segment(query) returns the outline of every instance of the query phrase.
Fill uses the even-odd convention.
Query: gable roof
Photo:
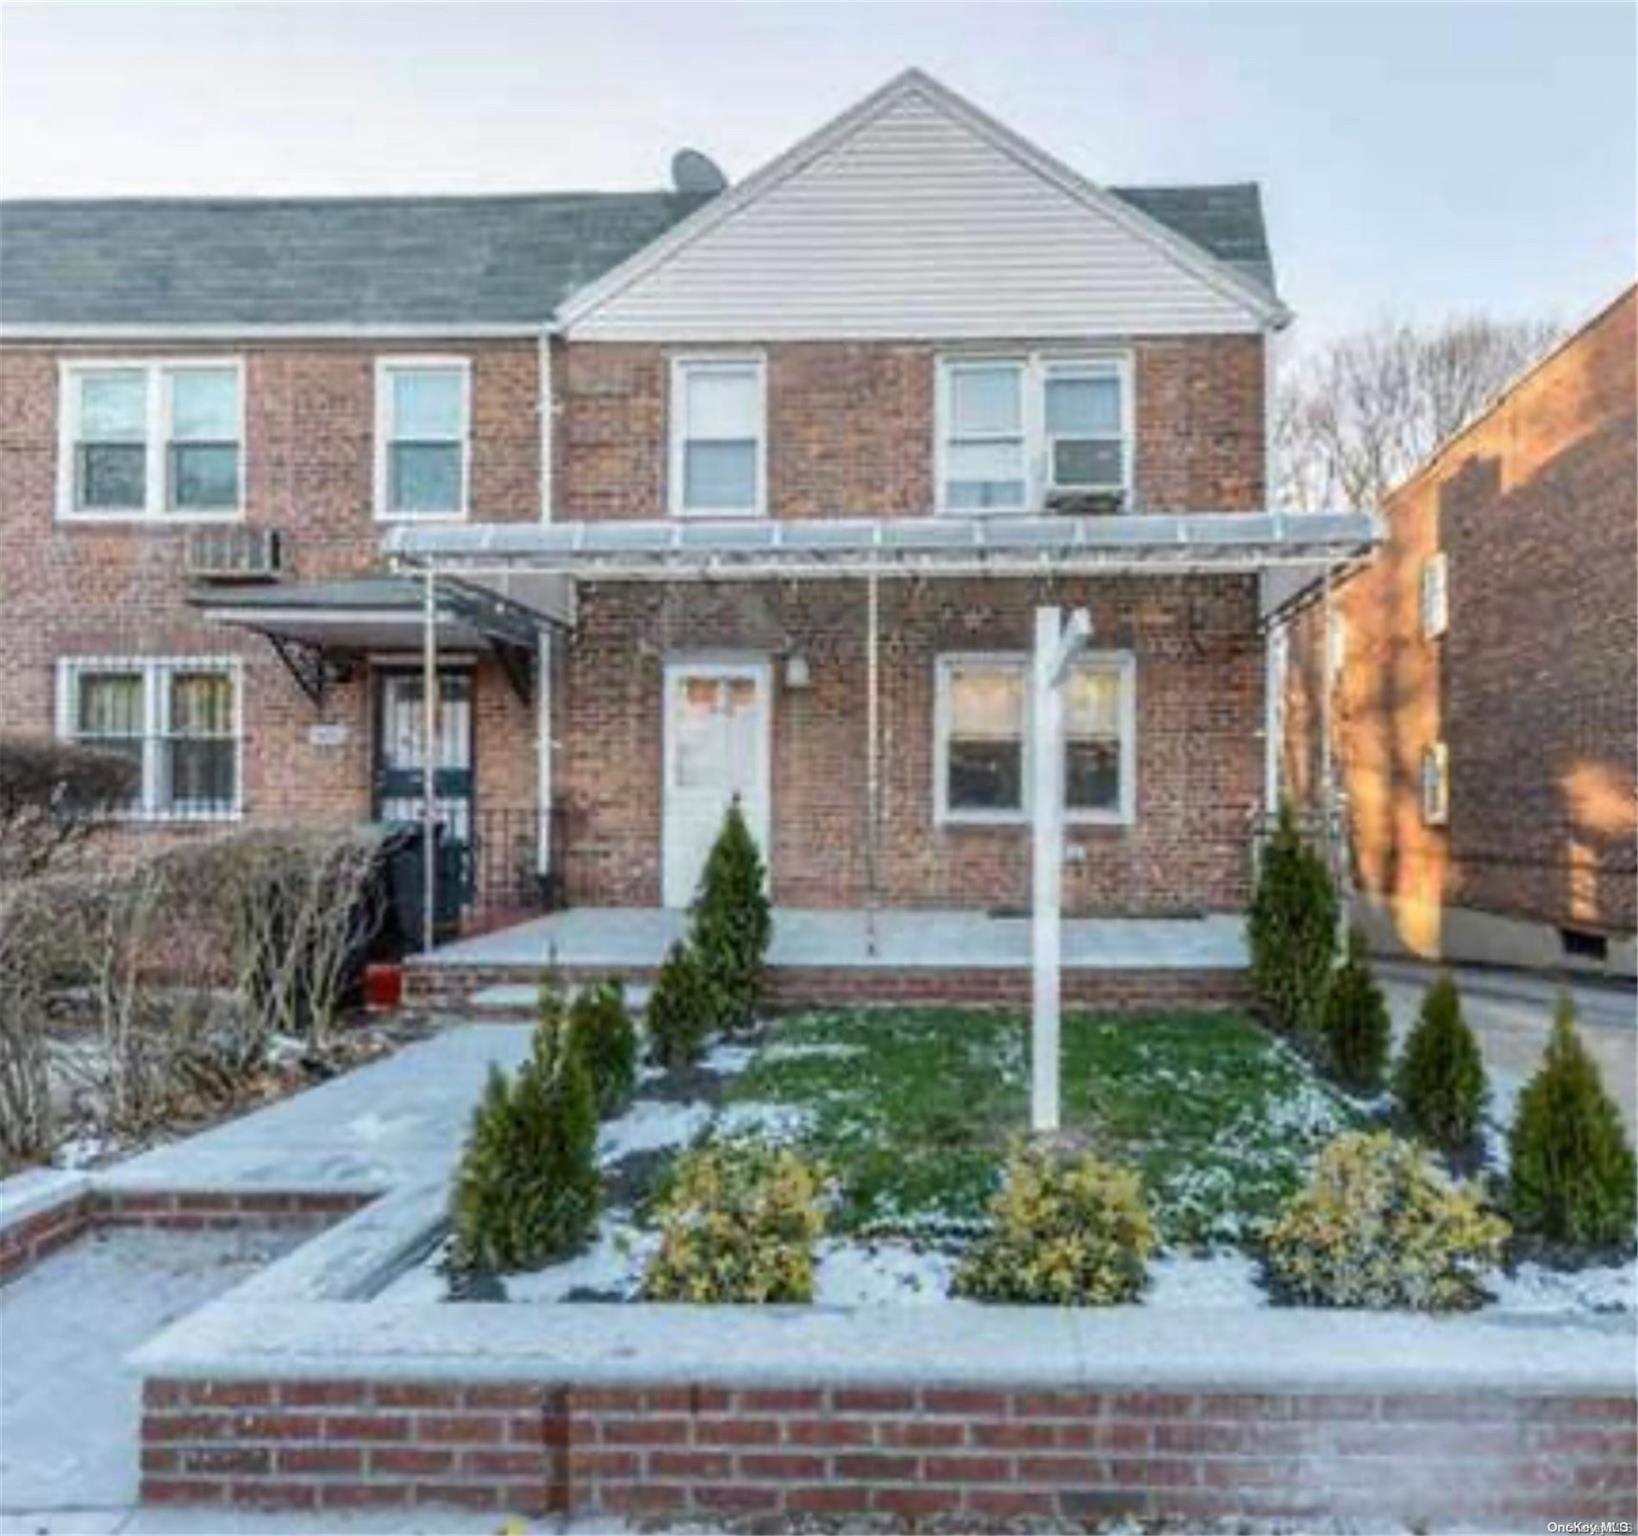
[[[702,205],[707,195],[654,192],[461,197],[23,201],[0,203],[0,326],[140,326],[531,327],[547,322],[564,297],[609,269]]]
[[[1259,196],[1254,185],[1199,188],[1128,188],[1123,195],[1095,184],[917,68],[901,73],[574,295],[563,307],[558,318],[565,326],[579,323],[695,244],[834,154],[891,113],[920,109],[967,130],[976,139],[1091,212],[1101,214],[1235,305],[1259,325],[1284,325],[1292,317],[1273,289]]]
[[[1172,258],[1212,281],[1263,320],[1281,324],[1288,315],[1276,296],[1256,184],[1096,188],[922,73],[909,70],[737,186],[722,194],[668,192],[251,199],[0,200],[0,333],[44,334],[104,331],[222,330],[528,330],[585,311],[883,112],[911,95],[930,102],[1070,193],[1118,218]]]

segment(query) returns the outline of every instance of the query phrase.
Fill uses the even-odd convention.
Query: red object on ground
[[[403,969],[399,964],[377,963],[366,965],[364,980],[366,1006],[372,1010],[390,1010],[401,1006],[403,990]]]

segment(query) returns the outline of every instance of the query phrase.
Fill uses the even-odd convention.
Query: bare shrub
[[[0,881],[11,882],[40,876],[83,844],[129,799],[137,780],[137,764],[128,756],[47,738],[0,737]]]
[[[0,883],[0,1164],[32,1160],[48,1152],[55,1141],[56,1119],[51,1091],[47,1011],[49,988],[49,955],[44,939],[49,930],[42,925],[30,885]]]

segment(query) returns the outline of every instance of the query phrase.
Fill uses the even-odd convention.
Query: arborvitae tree
[[[599,1189],[596,1159],[596,1104],[590,1074],[580,1051],[573,1048],[565,1027],[537,1027],[532,1052],[510,1080],[497,1068],[491,1070],[458,1171],[453,1196],[451,1269],[469,1275],[536,1269],[576,1251],[596,1224]]]
[[[672,945],[657,977],[646,1013],[650,1060],[669,1070],[685,1068],[699,1059],[713,1020],[713,1002],[706,989],[702,968],[689,942],[680,941]]]
[[[1309,1037],[1321,1026],[1321,1012],[1334,960],[1339,909],[1337,896],[1323,858],[1302,838],[1289,802],[1281,802],[1276,828],[1263,851],[1249,914],[1249,936],[1254,984],[1277,1027],[1300,1038]]]
[[[1371,971],[1362,934],[1356,929],[1350,931],[1347,959],[1331,978],[1324,1006],[1324,1030],[1331,1069],[1339,1082],[1358,1093],[1376,1093],[1382,1085],[1391,1040],[1391,1024],[1386,1000]]]
[[[511,1079],[497,1066],[491,1065],[483,1093],[473,1116],[470,1132],[462,1155],[453,1192],[451,1266],[457,1274],[491,1273],[512,1266],[512,1177],[515,1137]]]
[[[1451,1153],[1467,1152],[1475,1146],[1488,1093],[1479,1044],[1462,1016],[1459,993],[1453,980],[1444,974],[1427,990],[1417,1022],[1408,1037],[1396,1068],[1394,1088],[1411,1129],[1426,1143]]]
[[[744,1029],[753,1022],[772,930],[771,907],[765,892],[765,864],[736,798],[729,806],[720,832],[707,859],[694,905],[691,938],[703,970],[716,1024],[727,1032]]]
[[[1515,1229],[1521,1237],[1582,1249],[1626,1248],[1632,1244],[1638,1200],[1638,1171],[1615,1103],[1603,1087],[1597,1068],[1577,1035],[1573,1002],[1566,994],[1560,998],[1542,1065],[1520,1096],[1510,1136],[1510,1203]]]
[[[576,1045],[591,1072],[599,1115],[605,1119],[617,1114],[629,1103],[635,1085],[638,1048],[636,1028],[625,1004],[622,983],[611,978],[579,993],[569,1010],[566,1027],[574,1033]]]

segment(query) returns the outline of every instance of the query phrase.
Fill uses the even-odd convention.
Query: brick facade
[[[1256,640],[1256,586],[1248,579],[885,582],[881,602],[882,853],[878,886],[888,906],[1026,907],[1029,899],[1029,827],[937,825],[934,812],[934,658],[947,652],[1029,651],[1035,602],[1091,605],[1097,647],[1136,654],[1137,806],[1132,826],[1074,826],[1070,841],[1085,857],[1066,866],[1066,912],[1150,914],[1232,909],[1244,902],[1247,824],[1261,794],[1261,662]],[[715,652],[800,653],[810,665],[807,689],[783,688],[776,665],[772,704],[772,895],[780,905],[861,906],[868,894],[864,831],[866,814],[865,620],[858,582],[827,581],[808,584],[606,585],[583,589],[577,631],[567,646],[556,783],[566,805],[570,899],[583,904],[652,905],[660,901],[662,689],[665,658]]]
[[[1251,581],[887,583],[883,606],[883,895],[891,904],[1021,906],[1027,898],[1027,838],[1023,828],[936,830],[931,811],[933,657],[943,650],[1028,649],[1033,601],[1092,602],[1101,645],[1138,653],[1138,824],[1076,833],[1087,854],[1066,876],[1069,912],[1157,912],[1234,907],[1244,897],[1244,823],[1257,798],[1261,683]],[[863,592],[856,582],[800,585],[588,588],[554,688],[555,791],[566,807],[566,874],[571,900],[650,904],[659,900],[661,657],[720,646],[809,659],[814,685],[803,693],[774,690],[773,866],[777,901],[831,907],[864,899]],[[321,712],[298,689],[263,639],[200,619],[185,604],[184,531],[148,525],[95,526],[54,521],[59,361],[107,350],[0,347],[0,493],[10,547],[0,578],[0,730],[52,730],[57,659],[70,656],[239,655],[245,663],[244,803],[249,820],[349,820],[368,814],[375,725],[369,669],[331,691]],[[529,340],[380,345],[295,342],[212,349],[245,360],[247,520],[285,533],[299,581],[378,571],[380,527],[371,518],[375,359],[413,351],[472,359],[471,517],[475,521],[534,520],[540,513],[538,347]],[[778,517],[925,515],[933,501],[935,347],[887,342],[767,346],[770,510]],[[1260,336],[1134,339],[1137,502],[1147,510],[1251,510],[1263,501],[1263,360]],[[668,351],[656,346],[553,342],[553,494],[558,518],[664,517]],[[490,662],[477,666],[476,755],[479,809],[533,810],[537,792],[536,718]],[[349,727],[342,745],[314,745],[308,734],[321,720]],[[137,847],[177,834],[162,823],[130,832]],[[183,348],[120,348],[119,357],[191,355]]]
[[[1388,540],[1369,568],[1339,586],[1334,601],[1346,633],[1345,664],[1333,698],[1335,769],[1348,800],[1357,877],[1366,896],[1390,913],[1400,941],[1426,953],[1444,952],[1453,909],[1623,936],[1635,930],[1634,838],[1638,825],[1638,606],[1632,576],[1638,564],[1638,408],[1634,356],[1638,296],[1631,290],[1520,382],[1383,504]],[[1322,613],[1311,607],[1294,623],[1285,748],[1287,782],[1299,798],[1311,797],[1317,778]],[[1448,745],[1450,780],[1448,826],[1425,825],[1419,799],[1423,747],[1441,738]],[[1422,566],[1436,549],[1448,558],[1449,628],[1442,640],[1423,638],[1419,599]]]
[[[1390,1520],[1418,1528],[1539,1529],[1547,1521],[1635,1519],[1633,1401],[1491,1390],[1439,1395],[1200,1390],[1070,1392],[993,1384],[732,1387],[718,1384],[596,1386],[544,1381],[147,1380],[144,1391],[141,1463],[144,1502],[305,1509],[445,1503],[487,1510],[657,1520],[864,1518],[910,1525],[934,1519],[982,1528],[1025,1519]]]
[[[52,732],[57,660],[77,656],[237,655],[244,664],[244,809],[249,821],[349,821],[370,814],[373,698],[367,672],[329,691],[322,712],[301,692],[265,641],[245,631],[204,621],[186,604],[185,529],[132,523],[98,525],[55,521],[59,363],[77,356],[130,358],[218,355],[244,358],[246,435],[243,460],[246,522],[281,529],[296,580],[321,580],[379,572],[381,531],[372,513],[375,359],[412,349],[307,343],[205,349],[0,347],[0,501],[8,552],[0,567],[0,731]],[[415,347],[472,359],[472,517],[499,522],[539,516],[538,356],[534,344],[487,342]],[[480,804],[531,805],[535,796],[534,712],[515,697],[493,662],[477,666],[475,747]],[[200,832],[198,828],[158,822],[127,834],[136,846]],[[343,746],[314,747],[307,734],[320,721],[349,727]]]

